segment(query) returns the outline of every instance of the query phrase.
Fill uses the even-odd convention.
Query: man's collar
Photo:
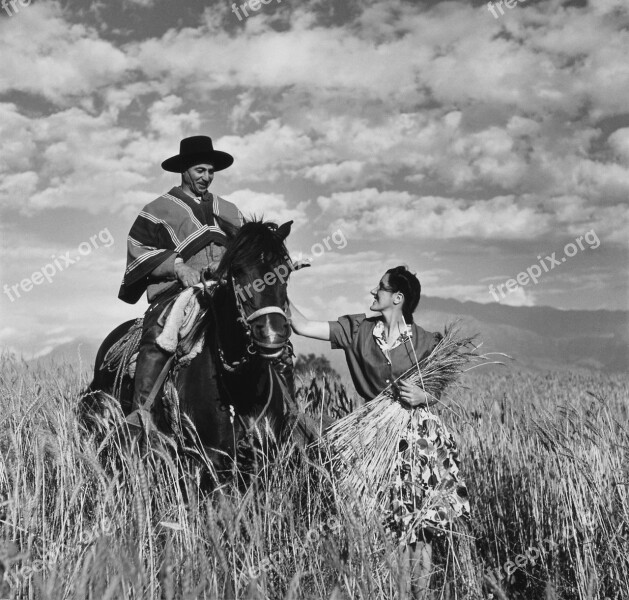
[[[183,191],[183,189],[179,186],[177,186],[172,188],[169,192],[169,194],[178,198],[178,199],[190,201],[194,201],[194,198]]]
[[[212,201],[213,197],[210,192],[206,192],[203,197],[194,197],[183,191],[183,189],[179,186],[175,186],[177,187],[172,188],[168,193],[182,200],[185,200],[189,202],[193,202],[196,204],[200,204],[201,202]]]

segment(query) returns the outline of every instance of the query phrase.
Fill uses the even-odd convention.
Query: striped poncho
[[[223,247],[227,239],[225,233],[218,224],[213,215],[218,216],[236,227],[241,227],[243,220],[242,215],[235,205],[215,195],[208,193],[201,199],[196,199],[189,196],[176,186],[143,208],[132,227],[127,240],[127,265],[118,296],[121,300],[131,304],[136,303],[152,281],[151,273],[166,261],[171,260],[178,256],[187,261],[208,246],[215,243]]]

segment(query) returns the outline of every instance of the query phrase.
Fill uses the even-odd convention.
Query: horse
[[[280,358],[289,342],[291,330],[288,316],[287,279],[294,267],[284,243],[290,232],[292,220],[278,227],[275,223],[253,220],[244,223],[240,229],[229,233],[225,251],[215,274],[217,281],[211,287],[206,301],[209,305],[202,324],[204,340],[203,349],[187,366],[178,367],[173,381],[182,418],[192,423],[205,452],[218,473],[227,473],[231,470],[246,439],[260,439],[260,429],[271,429],[267,438],[284,439],[288,425],[287,403],[294,401],[291,359],[289,368]],[[93,380],[87,389],[84,398],[93,408],[102,392],[111,396],[115,387],[119,392],[117,399],[126,417],[132,412],[133,381],[127,373],[115,385],[116,374],[104,366],[105,357],[110,348],[130,331],[135,321],[127,321],[112,331],[99,348],[95,363]],[[168,429],[164,417],[163,393],[153,408],[156,425],[164,431]]]

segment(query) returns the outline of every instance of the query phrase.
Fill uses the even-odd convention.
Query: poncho
[[[137,303],[151,281],[150,274],[165,261],[176,255],[180,256],[186,261],[212,242],[224,246],[228,238],[214,218],[215,214],[236,227],[241,227],[243,220],[242,215],[235,205],[213,194],[207,193],[201,201],[190,197],[179,188],[175,187],[143,208],[133,225],[127,239],[127,265],[118,296],[121,300],[131,304]]]

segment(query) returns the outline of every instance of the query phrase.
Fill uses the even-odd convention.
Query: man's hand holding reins
[[[192,287],[200,282],[200,275],[198,271],[182,262],[175,264],[174,268],[175,274],[178,280],[182,283],[185,288]]]

